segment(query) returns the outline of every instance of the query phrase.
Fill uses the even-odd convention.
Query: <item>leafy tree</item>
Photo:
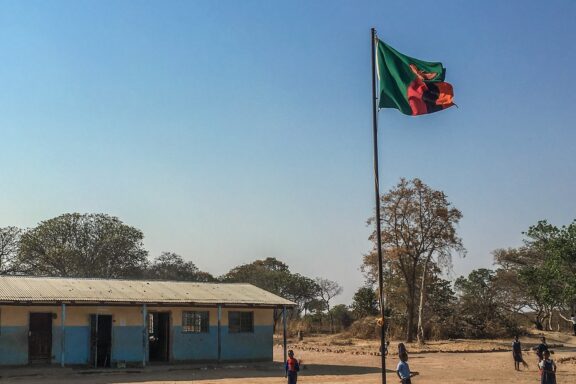
[[[364,286],[357,290],[353,297],[353,301],[351,306],[355,317],[358,318],[362,318],[368,316],[376,316],[378,313],[378,298],[376,292],[372,288],[368,286]]]
[[[502,310],[501,302],[507,293],[501,291],[495,281],[495,271],[483,268],[472,271],[467,278],[461,277],[456,280],[455,287],[460,299],[460,317],[467,326],[465,337],[499,337],[517,332],[518,328],[516,322],[505,314]]]
[[[154,260],[149,266],[146,272],[146,277],[153,279],[204,282],[210,282],[217,280],[208,273],[200,271],[192,261],[184,261],[180,255],[169,252],[164,252]]]
[[[319,289],[316,283],[311,279],[299,274],[292,274],[286,264],[274,258],[267,258],[263,260],[257,260],[249,264],[245,264],[234,268],[219,279],[224,282],[238,282],[249,283],[275,294],[291,300],[298,305],[292,313],[294,317],[299,316],[302,310],[307,309],[309,303],[313,302],[319,295]],[[274,318],[275,326],[281,313],[276,311]]]
[[[304,317],[308,314],[323,314],[321,313],[327,310],[325,302],[321,299],[315,298],[305,303],[304,308]]]
[[[461,239],[456,235],[456,226],[462,217],[461,212],[452,206],[443,192],[434,190],[418,179],[408,180],[402,179],[393,189],[381,197],[382,246],[387,259],[383,268],[389,268],[391,274],[400,276],[406,289],[406,337],[408,342],[413,341],[416,312],[418,308],[418,339],[423,342],[423,312],[427,278],[431,268],[438,266],[451,266],[451,252],[465,252]],[[366,256],[363,261],[370,264],[365,266],[375,272],[378,268],[376,258]],[[372,233],[371,240],[376,241],[376,234]]]
[[[509,311],[515,312],[525,316],[532,312],[534,317],[533,321],[538,329],[548,328],[552,330],[552,316],[557,310],[561,318],[568,320],[567,315],[573,310],[576,303],[576,221],[567,226],[556,227],[543,220],[532,226],[524,234],[526,238],[522,247],[503,250],[501,249],[494,251],[495,263],[500,267],[497,271],[497,280],[508,293],[505,303]]]
[[[550,282],[543,280],[546,275],[536,276],[539,272],[539,268],[543,265],[543,260],[540,254],[530,247],[524,246],[519,248],[499,249],[493,252],[495,265],[498,266],[495,277],[494,283],[498,286],[500,290],[507,293],[500,304],[504,310],[512,314],[518,314],[527,318],[535,324],[536,328],[540,330],[544,329],[544,321],[549,317],[550,309],[549,303],[547,298],[540,289],[541,284],[545,285]]]
[[[251,263],[238,266],[234,268],[220,278],[221,281],[228,282],[236,282],[249,283],[268,291],[278,295],[282,294],[290,273],[288,266],[284,263],[274,258],[267,258],[263,260],[257,260]]]
[[[22,232],[20,229],[9,225],[8,227],[0,228],[0,275],[20,273],[19,263],[17,261],[17,256],[19,247],[19,243]]]
[[[459,277],[455,282],[455,289],[459,294],[463,318],[474,330],[474,337],[485,337],[489,334],[486,329],[498,311],[498,307],[496,298],[497,294],[492,283],[494,278],[494,271],[482,268],[472,271],[467,278]]]
[[[319,294],[319,287],[313,279],[303,276],[297,273],[289,274],[286,279],[285,285],[282,290],[282,296],[296,303],[297,305],[296,310],[296,314],[300,314],[304,311],[308,309],[314,308],[314,302],[318,300]]]
[[[319,294],[321,299],[324,303],[329,315],[330,323],[330,329],[333,333],[333,319],[332,314],[330,311],[330,300],[336,296],[342,293],[343,288],[336,282],[323,278],[318,278],[314,279],[319,288]]]
[[[576,221],[567,226],[556,227],[543,220],[530,227],[526,233],[525,246],[540,256],[539,262],[535,265],[526,266],[519,273],[520,278],[527,286],[529,294],[536,297],[545,304],[548,312],[548,329],[552,329],[552,314],[555,309],[559,311],[562,318],[569,320],[566,316],[562,316],[562,311],[568,312],[573,309],[576,302]]]
[[[74,277],[123,278],[139,277],[145,268],[147,261],[147,252],[142,246],[143,235],[140,230],[122,223],[118,218],[102,214],[82,214],[74,213],[59,216],[42,222],[36,227],[22,234],[17,261],[21,266],[23,272],[32,275]]]
[[[347,306],[343,304],[340,304],[335,306],[330,310],[329,314],[330,318],[334,319],[334,321],[340,329],[347,328],[352,324],[353,318],[351,313]]]
[[[455,337],[457,335],[453,328],[456,321],[457,311],[457,299],[452,288],[452,282],[439,277],[438,271],[434,271],[430,275],[424,309],[424,318],[427,320],[423,322],[423,328],[435,333],[437,338]]]

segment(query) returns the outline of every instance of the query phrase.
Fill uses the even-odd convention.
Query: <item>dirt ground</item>
[[[75,383],[98,384],[102,383],[135,384],[181,384],[197,382],[203,384],[238,384],[242,383],[275,384],[285,383],[282,365],[283,350],[279,344],[274,347],[274,363],[191,366],[155,366],[139,369],[94,371],[52,368],[41,370],[29,368],[7,369],[0,370],[0,383],[39,383],[48,384]],[[523,352],[530,368],[519,372],[514,371],[510,349],[511,341],[507,340],[475,341],[454,340],[439,342],[432,342],[421,348],[416,345],[407,345],[410,356],[409,363],[412,370],[420,374],[413,379],[413,384],[431,384],[500,383],[539,383],[539,374],[537,370],[536,357],[533,352]],[[377,343],[336,337],[307,337],[303,341],[291,344],[297,357],[303,361],[298,383],[380,383],[380,358],[377,354]],[[555,352],[553,356],[558,368],[557,383],[576,383],[576,338],[561,334],[548,333],[548,342]],[[399,383],[394,370],[399,360],[394,353],[397,343],[392,342],[390,347],[391,353],[387,359],[387,383]],[[536,336],[521,339],[525,349],[537,344]]]

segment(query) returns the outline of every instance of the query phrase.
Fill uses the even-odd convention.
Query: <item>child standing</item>
[[[387,356],[388,354],[388,347],[390,343],[389,341],[386,341],[384,345],[384,356]],[[382,346],[380,346],[379,351],[381,354],[382,352]]]
[[[398,357],[400,358],[400,362],[398,363],[396,372],[401,381],[402,384],[411,384],[411,377],[415,376],[411,373],[409,366],[407,362],[408,361],[408,357],[407,353],[403,353]]]
[[[520,369],[520,363],[521,363],[526,367],[527,367],[527,363],[523,360],[522,353],[521,343],[520,342],[518,336],[515,336],[512,345],[512,352],[514,361],[515,369],[515,370],[519,371]]]
[[[293,350],[289,350],[288,353],[288,360],[287,358],[285,369],[286,367],[286,375],[288,378],[288,384],[296,384],[297,382],[297,378],[300,367],[299,361],[298,360],[294,358],[294,354]]]
[[[543,335],[541,338],[541,343],[537,346],[534,348],[538,357],[538,362],[540,362],[543,360],[544,352],[548,351],[548,347],[546,341],[546,339]]]
[[[543,353],[543,360],[539,362],[539,366],[541,373],[541,384],[556,384],[556,366],[554,362],[550,358],[550,351],[546,350]]]

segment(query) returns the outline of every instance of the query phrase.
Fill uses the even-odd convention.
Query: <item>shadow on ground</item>
[[[0,380],[4,383],[41,383],[45,384],[60,383],[87,383],[94,384],[113,383],[117,384],[124,383],[135,383],[155,381],[170,382],[184,382],[225,379],[260,378],[276,378],[281,379],[285,376],[281,364],[277,363],[251,365],[202,366],[190,367],[166,366],[141,369],[111,370],[51,369],[49,373],[38,371],[12,369],[8,371],[0,370]],[[314,364],[308,364],[300,372],[300,376],[336,376],[359,375],[379,373],[380,369],[375,367]],[[386,372],[395,372],[390,369]]]

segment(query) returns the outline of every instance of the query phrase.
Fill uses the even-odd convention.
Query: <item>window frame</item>
[[[254,311],[228,311],[228,329],[229,333],[236,333],[240,334],[245,333],[254,333]],[[232,318],[237,316],[237,320]]]
[[[182,311],[181,333],[188,334],[196,334],[209,333],[210,315],[210,311],[202,311],[194,310],[192,311]],[[191,318],[186,318],[189,316]]]

